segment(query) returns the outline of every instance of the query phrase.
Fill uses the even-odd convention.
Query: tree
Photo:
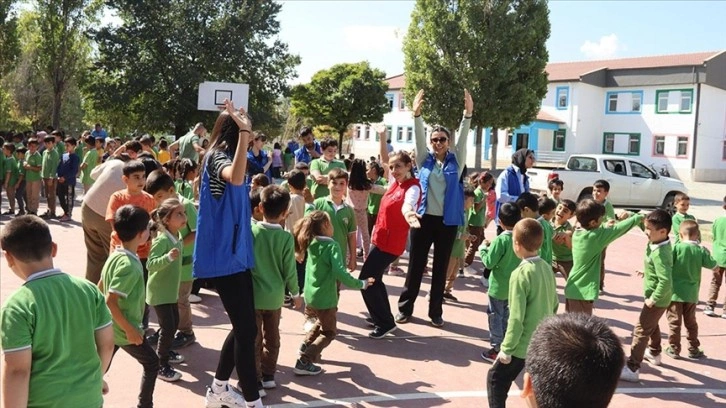
[[[280,3],[263,0],[238,0],[221,2],[212,0],[181,0],[163,3],[128,0],[115,1],[107,0],[107,6],[115,11],[122,21],[120,27],[107,26],[94,33],[100,56],[93,69],[93,80],[88,89],[96,112],[119,112],[135,117],[150,130],[165,131],[172,129],[177,136],[184,134],[197,121],[212,122],[217,114],[197,111],[198,84],[204,81],[238,82],[250,84],[250,104],[248,110],[257,126],[270,122],[277,98],[289,91],[287,81],[292,77],[300,58],[288,52],[287,45],[275,38],[279,31],[279,23],[276,19],[281,7]]]
[[[547,75],[545,71],[548,55],[545,44],[550,34],[549,12],[545,0],[453,0],[446,2],[434,0],[417,0],[403,48],[406,78],[405,97],[410,104],[419,88],[426,89],[426,106],[422,114],[427,122],[455,126],[461,115],[458,89],[469,88],[476,105],[471,124],[476,128],[476,167],[480,166],[483,128],[492,127],[491,156],[492,169],[496,168],[498,136],[498,129],[516,127],[534,120],[547,90]]]
[[[12,11],[12,6],[15,0],[0,0],[0,62],[0,77],[10,69],[14,65],[16,60],[20,53],[19,41],[18,37],[17,28],[18,19]]]
[[[384,114],[391,109],[385,96],[388,87],[384,72],[378,69],[371,68],[368,62],[336,64],[327,70],[322,70],[313,75],[310,83],[298,85],[292,89],[291,106],[293,114],[301,117],[308,118],[316,126],[325,125],[329,126],[337,132],[341,149],[343,144],[343,138],[350,124],[355,123],[381,122]]]

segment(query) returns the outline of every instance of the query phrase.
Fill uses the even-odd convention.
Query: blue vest
[[[199,195],[200,199],[194,251],[193,256],[193,277],[198,278],[210,278],[226,276],[247,271],[254,267],[253,238],[251,230],[251,215],[248,186],[245,184],[238,186],[227,183],[224,193],[219,199],[212,196],[206,159],[203,166],[202,180]]]
[[[513,165],[509,165],[504,171],[506,172],[508,192],[507,193],[511,196],[517,197],[523,193],[521,189],[518,175]],[[499,210],[502,204],[501,202],[497,200],[495,208],[495,224],[499,226],[499,217],[498,219]],[[529,181],[529,177],[525,174],[523,178],[524,192],[530,192]]]
[[[460,179],[458,172],[459,167],[455,153],[447,152],[442,169],[446,185],[443,206],[443,224],[449,226],[461,226],[465,224],[464,207],[464,194],[463,183]],[[433,154],[428,153],[427,157],[420,169],[418,175],[421,186],[422,192],[421,204],[418,210],[418,214],[422,215],[426,213],[427,200],[428,179],[435,165],[436,160]]]

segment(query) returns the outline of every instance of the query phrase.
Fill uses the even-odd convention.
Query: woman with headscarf
[[[495,222],[497,226],[497,235],[501,234],[503,230],[499,224],[498,217],[499,209],[502,204],[516,201],[520,194],[530,191],[529,178],[526,174],[527,170],[533,166],[535,162],[535,155],[534,151],[526,148],[523,148],[516,151],[512,156],[512,164],[507,167],[499,176],[496,183],[496,193],[497,197],[495,217]]]

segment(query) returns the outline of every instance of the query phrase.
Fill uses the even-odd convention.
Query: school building
[[[546,68],[549,78],[548,90],[536,119],[532,122],[515,129],[499,130],[498,169],[508,163],[511,153],[524,146],[536,150],[539,163],[563,164],[569,155],[580,153],[612,154],[633,156],[657,169],[666,167],[674,178],[696,181],[726,181],[726,51],[580,62],[550,63]],[[388,78],[389,88],[387,95],[392,109],[383,117],[395,149],[413,150],[413,117],[403,98],[404,74]],[[353,127],[354,150],[359,158],[378,155],[377,135],[370,125],[358,124]],[[483,131],[482,166],[488,167],[491,154],[490,129]],[[471,168],[475,166],[474,130],[470,135],[467,163]]]

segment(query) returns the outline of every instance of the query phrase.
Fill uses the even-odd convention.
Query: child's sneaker
[[[630,382],[638,382],[639,380],[639,370],[633,371],[629,369],[627,365],[625,365],[621,371],[620,380]]]
[[[181,332],[177,332],[173,340],[172,345],[172,349],[178,349],[186,347],[196,342],[196,338],[194,333],[188,334]]]
[[[661,360],[662,358],[660,354],[656,355],[653,355],[650,349],[646,349],[644,356],[644,359],[648,361],[650,363],[656,366],[660,366],[661,364]]]
[[[202,300],[203,299],[199,296],[194,294],[190,294],[188,299],[190,303],[200,303]]]
[[[726,319],[726,310],[724,310],[720,316],[722,318]]]
[[[283,303],[283,306],[287,307],[291,307],[293,304],[293,299],[291,295],[285,295]]]
[[[276,383],[274,379],[274,376],[267,376],[263,375],[262,379],[261,384],[264,389],[271,389],[276,388]]]
[[[706,305],[703,312],[706,316],[715,317],[716,315],[715,310],[714,312],[714,307],[709,305]]]
[[[306,376],[312,376],[320,374],[322,371],[321,367],[316,365],[311,362],[304,363],[301,359],[298,359],[293,369],[293,373],[297,375]]]
[[[463,269],[459,269],[457,274],[459,278],[463,278],[465,275],[464,276],[464,271]]]
[[[449,292],[445,292],[443,295],[444,301],[448,300],[452,301],[457,302],[458,300],[454,295]]]
[[[489,283],[488,279],[483,276],[482,276],[480,280],[481,283],[484,288],[488,288],[489,287]]]
[[[668,356],[674,359],[680,359],[680,355],[670,346],[665,349],[664,353]]]
[[[159,339],[159,330],[155,331],[151,334],[147,336],[146,337],[147,342],[152,346],[157,344]]]
[[[170,350],[169,353],[169,363],[174,364],[179,364],[185,361],[185,360],[184,356],[174,351]]]
[[[169,382],[174,382],[179,380],[183,375],[169,366],[163,366],[159,369],[157,378]]]
[[[694,350],[689,350],[688,358],[691,359],[699,359],[704,357],[705,356],[704,352],[700,349],[696,349]]]
[[[232,390],[232,387],[227,386],[227,390],[216,393],[212,391],[211,387],[208,387],[205,398],[205,404],[206,408],[221,408],[225,407],[234,408],[246,408],[246,402],[242,395]]]
[[[483,351],[481,354],[481,358],[488,362],[493,363],[495,362],[499,353],[499,351],[493,348],[492,348],[487,351]]]
[[[262,384],[262,382],[258,382],[257,386],[258,390],[258,394],[260,399],[266,397],[267,395],[267,394]],[[241,391],[239,386],[238,384],[237,390],[241,393]]]
[[[389,267],[388,275],[393,276],[405,276],[405,271],[402,269],[398,267],[391,267],[390,269]]]
[[[374,318],[368,317],[364,319],[366,320],[365,321],[367,325],[367,326],[372,327],[376,327],[375,323],[373,319]]]

